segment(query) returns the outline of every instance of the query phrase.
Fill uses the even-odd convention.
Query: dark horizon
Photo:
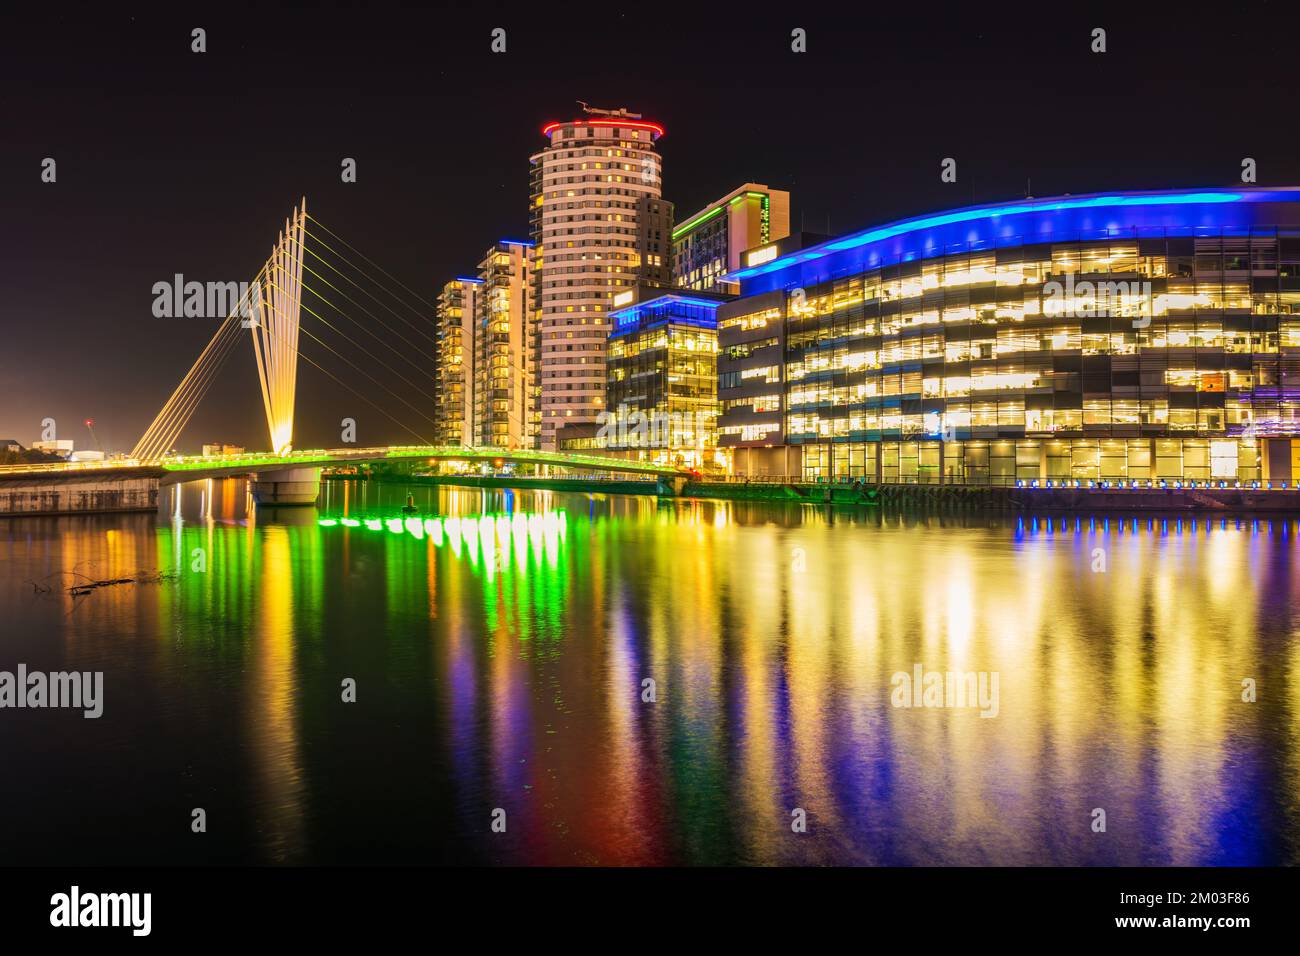
[[[33,16],[0,38],[7,148],[0,157],[0,206],[4,211],[0,436],[31,444],[47,416],[81,447],[92,447],[81,420],[92,416],[106,449],[128,451],[209,338],[214,321],[154,318],[151,286],[178,273],[203,282],[252,278],[294,202],[306,195],[310,212],[430,303],[444,281],[473,271],[479,255],[500,238],[527,238],[528,156],[542,147],[541,125],[577,114],[577,100],[630,109],[664,125],[665,196],[683,218],[747,179],[791,191],[793,229],[839,233],[916,214],[1022,196],[1235,184],[1244,156],[1258,161],[1258,185],[1300,185],[1299,134],[1286,122],[1293,91],[1282,10],[1266,4],[1249,22],[1196,23],[1128,12],[1061,14],[1051,22],[1014,12],[809,16],[794,11],[782,22],[693,15],[574,24],[548,7],[550,27],[508,9],[259,11],[255,30],[231,16],[177,14]],[[265,429],[250,349],[241,349],[180,440],[187,450],[206,440],[265,447]],[[410,441],[403,430],[306,365],[299,370],[298,446],[335,445],[339,417],[357,417],[363,445]],[[1093,26],[1107,28],[1108,53],[1088,50]],[[190,29],[206,28],[208,53],[190,53]],[[789,52],[793,27],[808,30],[808,53]],[[940,182],[940,160],[957,158],[958,183]],[[507,53],[490,53],[490,30],[507,29]],[[339,181],[344,157],[358,160],[357,183]],[[41,183],[41,160],[57,160],[58,182]]]

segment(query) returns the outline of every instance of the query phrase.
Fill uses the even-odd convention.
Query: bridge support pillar
[[[272,505],[310,505],[315,503],[319,494],[321,469],[317,467],[298,467],[255,473],[252,482],[253,499],[259,504]]]
[[[657,491],[658,495],[666,497],[675,497],[680,496],[687,482],[686,476],[662,476],[657,479]]]

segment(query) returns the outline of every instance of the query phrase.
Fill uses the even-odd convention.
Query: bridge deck
[[[433,461],[502,462],[540,464],[569,469],[582,469],[664,477],[686,476],[686,470],[605,456],[517,449],[422,446],[390,446],[377,448],[360,448],[297,450],[281,455],[270,453],[249,453],[214,456],[178,456],[147,460],[133,459],[47,463],[0,466],[0,479],[52,478],[132,472],[184,480],[186,475],[234,474],[300,467],[326,467],[340,464],[427,459]]]

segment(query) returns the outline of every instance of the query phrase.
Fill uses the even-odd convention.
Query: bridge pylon
[[[272,451],[284,455],[292,449],[299,330],[300,326],[304,236],[306,219],[305,197],[300,207],[294,210],[258,279],[250,325]]]
[[[292,448],[296,379],[301,308],[304,241],[307,217],[304,199],[286,222],[268,260],[231,309],[207,345],[133,449],[130,458],[149,462],[167,455],[230,354],[235,350],[243,329],[250,329],[271,445],[276,454],[287,454]]]

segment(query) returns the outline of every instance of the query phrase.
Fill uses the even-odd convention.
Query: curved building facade
[[[733,447],[736,473],[801,479],[1008,484],[1036,480],[1292,481],[1300,472],[1300,190],[1245,187],[1056,197],[960,209],[870,228],[802,249],[768,246],[746,252],[745,266],[726,277],[741,284],[741,298],[719,308],[719,444]]]
[[[549,145],[531,157],[530,226],[535,249],[534,291],[538,378],[539,442],[541,449],[555,450],[560,432],[571,426],[593,427],[604,409],[606,352],[614,297],[641,279],[671,285],[671,205],[662,199],[662,160],[655,146],[664,128],[633,113],[587,108],[584,118],[547,124],[542,131]]]

